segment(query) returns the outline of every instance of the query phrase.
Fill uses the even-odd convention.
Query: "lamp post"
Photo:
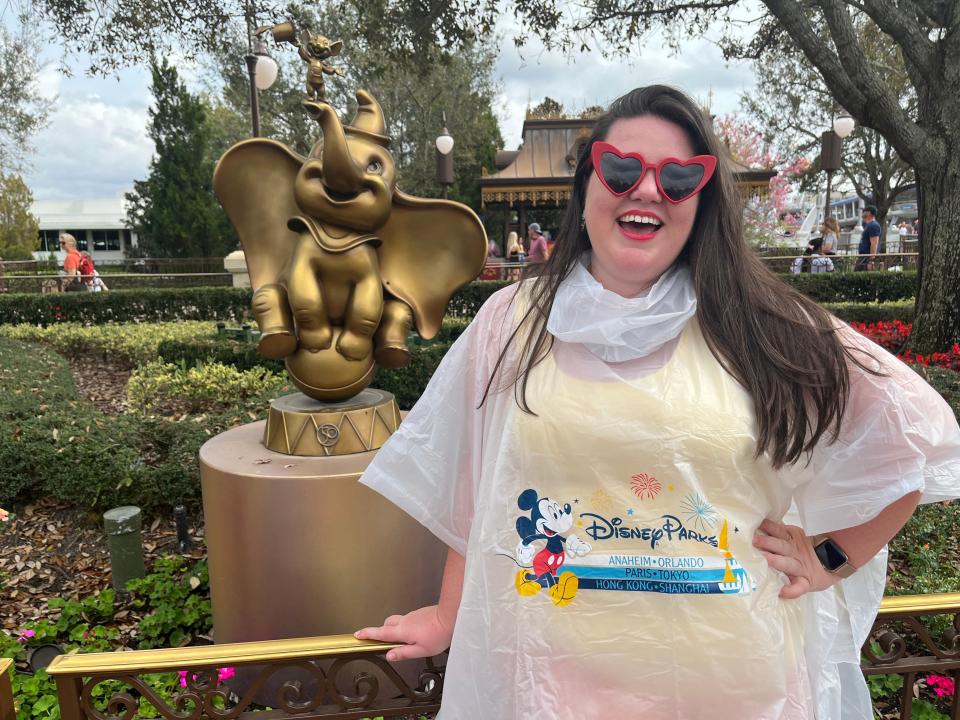
[[[276,62],[268,53],[263,39],[252,31],[253,20],[252,13],[248,5],[247,21],[248,29],[248,53],[245,57],[249,76],[252,131],[254,137],[260,137],[260,118],[259,111],[258,90],[266,90],[275,82],[278,72],[278,66]]]
[[[437,137],[435,142],[436,150],[436,169],[437,181],[443,188],[443,198],[446,199],[448,195],[448,188],[454,183],[453,157],[452,152],[454,145],[454,139],[449,133],[446,127],[445,112],[443,118],[444,126],[441,135]]]
[[[851,134],[855,124],[853,118],[844,112],[840,112],[834,119],[833,128],[822,133],[821,140],[821,167],[827,173],[827,178],[823,218],[824,222],[830,217],[830,201],[832,173],[842,167],[842,140]]]

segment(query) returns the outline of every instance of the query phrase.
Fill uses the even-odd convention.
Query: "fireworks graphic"
[[[683,509],[689,522],[703,530],[713,528],[719,518],[719,514],[715,511],[711,504],[706,501],[702,496],[692,494],[686,496],[682,504]]]
[[[613,499],[607,492],[602,489],[597,489],[589,499],[589,503],[592,509],[601,512],[610,512],[616,507]]]
[[[631,489],[638,498],[642,500],[655,498],[662,491],[662,484],[654,477],[645,473],[641,473],[632,476],[631,481]]]

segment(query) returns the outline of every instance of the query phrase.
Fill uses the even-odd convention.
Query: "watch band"
[[[827,572],[841,579],[847,578],[854,574],[858,568],[851,563],[847,554],[828,534],[822,534],[813,537],[813,548],[821,564]],[[842,561],[831,564],[825,561],[824,556],[832,556]]]

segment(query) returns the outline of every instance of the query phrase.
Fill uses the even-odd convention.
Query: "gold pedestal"
[[[361,453],[375,450],[382,446],[400,424],[400,412],[393,395],[383,390],[367,389],[349,400],[340,402],[327,402],[314,399],[300,393],[285,396],[271,401],[262,444],[271,450],[289,455],[308,456],[328,456]]]
[[[386,499],[357,482],[376,452],[303,458],[279,453],[263,447],[264,421],[226,431],[208,441],[200,450],[202,490],[216,642],[235,642],[347,633],[367,625],[380,625],[386,616],[437,603],[446,548],[435,536]]]

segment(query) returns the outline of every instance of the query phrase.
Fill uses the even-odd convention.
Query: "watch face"
[[[815,551],[820,561],[824,568],[831,572],[835,572],[845,564],[848,560],[846,555],[832,539],[827,538],[815,547]]]

